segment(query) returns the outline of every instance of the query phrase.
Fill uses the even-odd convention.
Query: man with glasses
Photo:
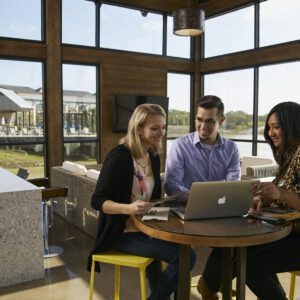
[[[237,146],[234,142],[221,136],[218,132],[219,126],[221,126],[225,119],[224,112],[224,105],[219,97],[208,95],[199,99],[197,103],[197,112],[195,120],[196,131],[183,136],[175,140],[167,156],[164,183],[165,192],[169,195],[173,195],[185,191],[189,191],[193,182],[214,181],[227,181],[238,180],[240,176],[240,158]],[[180,200],[186,200],[188,195],[184,195]]]
[[[240,158],[237,146],[234,142],[221,136],[218,132],[219,127],[225,121],[224,110],[224,105],[219,97],[209,95],[200,98],[197,104],[197,112],[195,120],[196,131],[183,136],[175,140],[167,156],[164,183],[165,192],[169,195],[173,195],[185,191],[189,191],[193,182],[216,181],[229,181],[238,180],[240,176]],[[203,300],[218,300],[217,293],[212,292],[205,283],[201,277],[198,283],[197,288]],[[187,193],[179,199],[182,200],[187,200]]]

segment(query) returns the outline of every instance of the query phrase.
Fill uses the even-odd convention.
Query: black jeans
[[[247,252],[246,283],[253,293],[261,300],[284,300],[286,295],[286,294],[281,285],[276,274],[279,273],[300,270],[300,233],[292,233],[285,238],[278,241],[257,246],[251,246],[247,248]],[[223,248],[214,248],[207,261],[203,275],[204,281],[213,292],[219,291],[221,285],[222,275],[222,260]],[[234,254],[233,265],[233,277],[235,277],[236,261],[236,254]]]
[[[123,233],[118,239],[114,246],[115,249],[129,253],[142,256],[151,257],[155,259],[146,269],[146,274],[151,292],[151,294],[148,300],[167,300],[172,293],[176,290],[178,283],[179,259],[179,246],[178,244],[152,238],[140,232],[133,232],[131,233]],[[196,260],[196,256],[194,250],[191,249],[191,256],[190,269],[192,269]],[[161,261],[168,263],[167,267],[162,273]]]

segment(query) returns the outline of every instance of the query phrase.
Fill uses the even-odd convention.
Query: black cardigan
[[[106,214],[102,211],[102,205],[106,200],[110,200],[121,203],[129,204],[132,191],[134,169],[131,151],[122,144],[114,148],[106,157],[101,170],[94,193],[91,200],[91,206],[95,209],[100,211],[98,222],[98,227],[95,245],[88,258],[88,269],[90,272],[92,254],[110,249],[118,237],[125,230],[125,222],[129,215],[118,214],[120,215]],[[151,199],[156,199],[160,198],[161,194],[160,167],[159,155],[155,156],[150,152],[150,157],[152,165],[154,180],[154,187]],[[100,271],[100,267],[98,263],[96,263],[95,271]]]

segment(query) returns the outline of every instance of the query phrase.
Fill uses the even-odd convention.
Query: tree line
[[[226,118],[223,124],[223,128],[227,130],[237,129],[240,130],[251,128],[253,123],[253,115],[242,111],[230,111],[224,114]],[[190,112],[173,109],[170,109],[168,113],[168,125],[177,126],[188,126],[190,121]],[[267,115],[258,116],[258,125],[259,127],[264,125]]]

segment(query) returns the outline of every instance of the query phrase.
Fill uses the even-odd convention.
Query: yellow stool
[[[289,294],[289,296],[290,300],[293,300],[294,298],[295,284],[296,276],[300,276],[300,271],[294,271],[289,273],[291,273],[290,289]]]
[[[147,300],[146,289],[146,268],[149,264],[153,262],[154,259],[125,253],[115,250],[109,250],[104,252],[97,254],[92,255],[92,262],[90,282],[90,295],[89,299],[92,300],[93,296],[94,275],[95,269],[95,261],[100,262],[107,263],[115,265],[115,300],[119,300],[119,293],[120,271],[120,266],[125,266],[139,268],[140,272],[141,292],[141,300]]]

